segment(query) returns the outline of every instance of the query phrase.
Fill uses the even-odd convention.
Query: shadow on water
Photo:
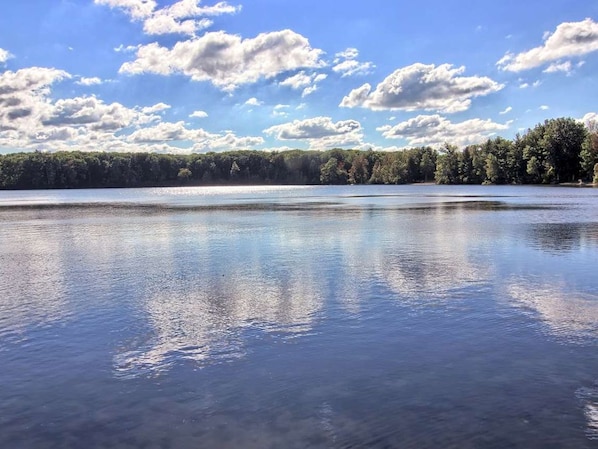
[[[532,224],[526,227],[525,238],[532,247],[548,252],[557,254],[575,251],[583,247],[598,247],[598,223],[540,223],[538,224]]]
[[[406,203],[376,202],[354,204],[350,202],[334,201],[305,201],[293,203],[263,202],[235,202],[228,204],[153,204],[118,202],[100,203],[29,204],[9,205],[0,205],[0,219],[12,219],[10,212],[66,210],[84,213],[95,212],[103,213],[111,210],[150,213],[158,213],[175,211],[186,212],[216,212],[237,211],[241,212],[278,211],[303,211],[308,212],[312,211],[325,210],[337,213],[351,213],[361,211],[392,210],[409,212],[414,211],[443,211],[447,212],[480,211],[506,211],[543,210],[562,209],[562,206],[542,204],[520,204],[491,200],[445,200],[434,202],[410,202]],[[363,196],[359,199],[370,198],[377,198],[372,196]],[[388,200],[388,195],[383,197]]]

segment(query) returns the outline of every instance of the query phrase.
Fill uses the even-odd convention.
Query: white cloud
[[[221,1],[212,6],[200,6],[201,0],[181,0],[159,11],[160,14],[168,15],[177,19],[181,19],[190,17],[213,16],[218,16],[226,14],[233,14],[238,12],[241,10],[241,6],[234,6],[230,5],[225,1]]]
[[[303,88],[302,97],[304,97],[316,91],[318,87],[318,83],[322,81],[327,78],[327,75],[322,73],[321,74],[313,73],[308,75],[305,71],[301,71],[294,75],[293,75],[279,83],[280,85],[285,86],[291,87],[293,89],[298,89]]]
[[[315,75],[309,75],[302,71],[280,82],[280,85],[290,87],[294,89],[299,89],[299,88],[307,86],[311,84]]]
[[[508,113],[512,111],[512,108],[513,107],[509,106],[504,110],[499,112],[500,115],[503,115]]]
[[[140,151],[178,153],[194,151],[213,151],[229,149],[250,149],[265,142],[262,137],[236,136],[233,132],[211,133],[202,129],[188,129],[183,121],[174,123],[162,122],[160,113],[170,108],[166,103],[158,103],[152,106],[130,108],[118,103],[107,104],[94,96],[68,98],[51,101],[50,88],[52,84],[71,77],[68,73],[59,70],[34,67],[13,72],[8,71],[0,75],[0,147],[24,150],[56,151],[63,150],[136,152]],[[168,145],[176,141],[176,146]]]
[[[496,133],[509,128],[509,123],[505,124],[495,123],[490,120],[472,119],[457,123],[454,123],[444,117],[436,115],[420,115],[393,126],[387,125],[377,128],[386,139],[406,139],[410,145],[417,146],[424,145],[439,146],[446,142],[460,146],[482,142]]]
[[[363,63],[356,60],[359,54],[358,50],[355,48],[347,48],[346,50],[335,55],[334,64],[332,68],[333,71],[341,74],[341,77],[344,77],[356,75],[365,75],[370,73],[375,67],[374,63],[368,62]]]
[[[15,72],[7,71],[0,75],[0,147],[15,148],[25,150],[37,149],[52,150],[66,150],[75,148],[83,150],[97,150],[115,148],[128,151],[115,133],[131,128],[147,126],[161,118],[153,113],[169,107],[161,103],[148,108],[128,108],[118,103],[107,104],[94,96],[69,98],[52,101],[50,97],[52,84],[72,77],[66,72],[54,69],[32,67]]]
[[[13,55],[6,50],[0,48],[0,64],[2,64],[6,62],[9,59],[13,57]]]
[[[439,66],[417,63],[397,70],[383,80],[373,91],[371,85],[367,83],[349,93],[341,102],[340,107],[363,107],[375,110],[403,110],[407,111],[422,110],[434,110],[449,113],[467,110],[470,106],[472,97],[483,96],[501,90],[504,86],[486,77],[475,76],[469,77],[458,76],[464,72],[465,67],[454,68],[449,64],[444,64]]]
[[[136,60],[122,65],[119,72],[129,74],[154,73],[164,75],[181,73],[196,81],[207,81],[224,90],[231,91],[243,84],[252,83],[264,78],[269,79],[283,72],[301,68],[318,67],[324,65],[320,58],[322,50],[312,48],[306,38],[290,30],[284,30],[268,33],[263,33],[252,39],[243,39],[239,36],[227,34],[223,31],[207,33],[196,39],[179,42],[171,49],[152,43],[138,48]]]
[[[175,123],[169,122],[161,122],[156,124],[155,126],[142,128],[135,131],[127,137],[127,141],[137,143],[155,143],[173,141],[182,141],[197,140],[209,137],[211,135],[202,129],[194,130],[190,130],[186,128],[183,120]]]
[[[132,52],[138,49],[139,47],[139,45],[136,46],[132,45],[126,46],[126,47],[122,44],[118,45],[120,46],[114,48],[114,51],[117,52]]]
[[[160,102],[152,106],[146,107],[144,107],[140,110],[145,114],[153,114],[159,112],[164,111],[171,108],[171,105],[166,104],[162,102]]]
[[[263,131],[267,134],[273,135],[280,140],[291,140],[314,139],[350,133],[357,131],[361,129],[360,123],[354,120],[347,120],[334,123],[330,117],[317,117],[304,120],[296,120],[287,124],[275,125]]]
[[[587,124],[588,123],[593,122],[598,124],[598,113],[594,112],[590,112],[590,113],[585,114],[583,118],[580,119],[580,121]]]
[[[519,88],[524,89],[526,89],[530,87],[536,88],[542,84],[543,83],[539,80],[537,80],[532,83],[533,84],[529,84],[529,82],[521,82],[521,85],[520,83]]]
[[[355,75],[366,75],[370,73],[375,66],[373,63],[369,62],[362,63],[358,61],[354,60],[346,60],[333,66],[333,71],[340,73],[342,77],[345,77]]]
[[[45,126],[68,126],[83,127],[90,130],[113,133],[128,127],[142,125],[159,120],[159,116],[153,115],[153,108],[131,109],[119,103],[108,104],[93,96],[56,100],[52,108],[42,118],[41,123]]]
[[[303,98],[315,92],[318,88],[318,86],[314,84],[315,85],[309,86],[303,89],[301,97]]]
[[[358,49],[350,47],[345,50],[341,52],[336,53],[335,56],[334,63],[337,63],[343,60],[350,59],[355,59],[358,57],[359,53]]]
[[[546,33],[543,37],[544,43],[540,46],[518,54],[508,53],[503,56],[497,63],[498,67],[503,70],[517,72],[530,69],[544,65],[553,61],[584,55],[598,50],[598,23],[588,18],[579,22],[564,22],[557,26],[554,33]]]
[[[272,113],[273,116],[278,117],[286,117],[290,114],[287,111],[288,108],[290,108],[290,105],[284,104],[278,104],[274,106]]]
[[[207,28],[214,23],[206,16],[217,16],[225,14],[232,14],[240,11],[241,6],[232,6],[223,0],[211,6],[200,6],[201,0],[182,0],[158,10],[156,0],[94,0],[96,4],[106,5],[112,8],[120,8],[134,20],[140,20],[144,22],[143,27],[145,33],[152,35],[175,34],[183,34],[194,36],[196,32]]]
[[[31,67],[15,71],[7,71],[0,74],[0,132],[11,131],[10,136],[14,139],[21,139],[28,135],[34,134],[37,125],[43,116],[51,110],[52,106],[47,99],[50,92],[50,86],[65,79],[71,78],[70,74],[61,70],[36,67]]]
[[[195,111],[189,115],[189,117],[194,118],[204,118],[208,117],[208,113],[202,110],[197,110]]]
[[[134,19],[138,20],[150,17],[156,7],[156,0],[94,0],[94,4],[105,5],[114,8],[122,9],[124,11]]]
[[[251,97],[253,98],[249,98],[245,103],[245,105],[254,106],[259,106],[263,105],[263,102],[258,100],[256,97]]]
[[[102,83],[101,79],[97,77],[81,77],[77,82],[76,80],[76,84],[87,86],[98,85]]]
[[[573,70],[573,64],[571,64],[571,61],[566,61],[564,62],[554,62],[551,64],[545,69],[544,68],[544,73],[550,73],[563,72],[570,76],[571,72],[572,68]]]
[[[295,120],[292,122],[273,126],[265,130],[264,133],[273,136],[279,140],[307,140],[310,145],[310,149],[322,149],[334,147],[343,147],[359,145],[362,144],[363,136],[361,124],[357,121],[353,120],[347,120],[335,122],[329,117],[323,117],[321,116],[303,120]]]
[[[546,105],[542,105],[538,108],[541,110],[548,110],[549,108],[550,107]]]
[[[182,34],[193,35],[198,31],[208,28],[213,24],[212,20],[205,18],[198,20],[191,20],[193,19],[179,21],[167,15],[156,15],[144,21],[144,33],[152,35],[175,34]]]
[[[71,78],[71,75],[64,71],[50,68],[31,67],[18,70],[17,72],[7,71],[0,75],[0,95],[6,95],[19,92],[28,93],[45,92],[51,84],[66,79]]]
[[[211,135],[207,138],[201,139],[194,144],[192,148],[192,152],[226,151],[231,150],[248,150],[255,149],[254,147],[264,144],[264,138],[257,136],[244,136],[240,137],[229,131],[221,135]]]

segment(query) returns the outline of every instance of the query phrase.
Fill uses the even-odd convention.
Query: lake
[[[498,186],[224,187],[0,192],[0,448],[12,448],[596,448],[598,442],[598,189]]]

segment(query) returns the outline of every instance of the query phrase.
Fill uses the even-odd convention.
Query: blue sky
[[[27,0],[0,5],[0,152],[70,149],[116,151],[199,152],[244,149],[270,150],[292,148],[324,150],[332,147],[389,150],[422,145],[440,146],[445,141],[461,146],[499,135],[510,138],[547,118],[567,116],[582,120],[596,120],[598,91],[594,73],[598,73],[598,2],[585,0],[499,1],[429,0],[425,3],[382,0],[333,2],[322,0],[247,0],[219,2],[210,0]]]

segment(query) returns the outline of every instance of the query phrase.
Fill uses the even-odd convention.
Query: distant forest
[[[449,143],[437,150],[430,147],[421,147],[392,152],[333,149],[325,152],[297,150],[278,152],[248,151],[181,155],[146,153],[63,152],[51,153],[16,153],[0,156],[0,189],[44,189],[67,188],[136,187],[184,185],[293,184],[396,184],[424,182],[435,182],[439,184],[551,184],[583,181],[598,183],[598,127],[593,123],[585,125],[570,118],[559,118],[545,121],[512,140],[497,137],[480,144],[459,149]]]

